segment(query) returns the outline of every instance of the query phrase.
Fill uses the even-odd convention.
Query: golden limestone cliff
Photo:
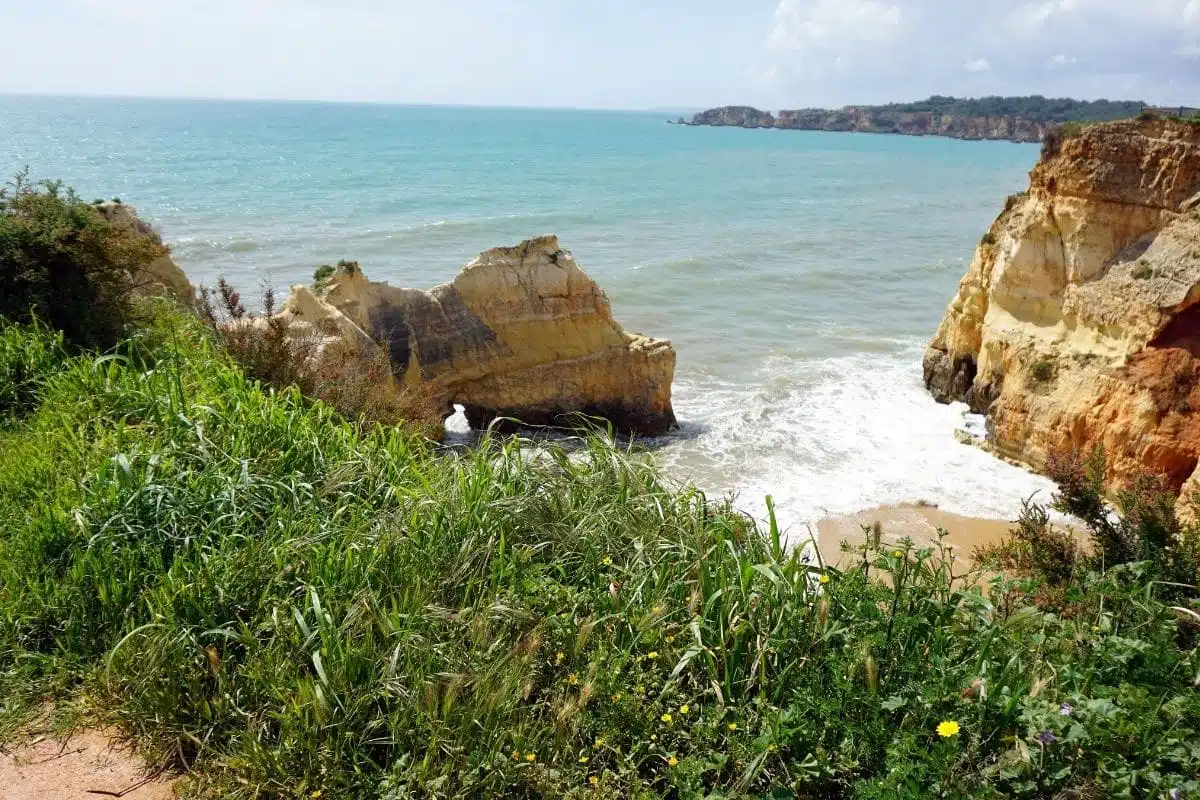
[[[453,282],[424,291],[368,281],[356,264],[344,265],[322,287],[295,286],[281,313],[291,314],[294,326],[319,332],[326,344],[367,359],[382,351],[389,355],[397,391],[423,397],[438,428],[457,403],[463,405],[469,422],[477,430],[499,418],[512,418],[531,425],[572,426],[583,415],[607,419],[621,432],[651,435],[664,433],[676,425],[670,398],[676,356],[670,342],[627,333],[613,319],[607,296],[580,268],[554,236],[542,236],[511,247],[489,249],[464,268]]]
[[[1190,497],[1191,485],[1200,484],[1200,253],[1200,126],[1178,121],[1152,120],[1099,124],[1068,136],[1050,135],[1026,193],[1012,197],[985,237],[924,358],[924,382],[940,401],[964,401],[989,416],[989,437],[1000,453],[1042,470],[1052,455],[1105,447],[1110,482],[1119,489],[1143,473],[1158,475]]]
[[[135,292],[144,295],[163,295],[172,297],[186,304],[192,304],[195,292],[186,275],[164,248],[162,255],[150,264],[138,275],[132,276]],[[150,239],[159,245],[163,244],[161,236],[151,225],[138,217],[136,209],[132,206],[118,202],[97,203],[93,208],[112,225],[133,235]]]

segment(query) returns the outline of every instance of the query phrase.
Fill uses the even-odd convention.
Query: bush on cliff
[[[56,182],[31,183],[25,171],[0,190],[0,317],[15,321],[38,319],[63,333],[68,344],[79,347],[104,349],[115,344],[132,317],[131,278],[167,251],[161,244],[113,226],[91,205],[81,201],[75,192]]]
[[[1154,797],[1200,790],[1200,666],[1195,635],[1140,564],[1074,574],[1063,609],[1038,605],[1038,580],[957,575],[934,548],[865,549],[847,570],[813,568],[784,548],[773,525],[764,529],[694,490],[667,487],[648,462],[596,439],[574,451],[489,439],[470,452],[442,456],[400,431],[349,425],[324,404],[248,380],[196,321],[167,315],[102,359],[76,357],[34,383],[34,413],[0,431],[0,724],[47,700],[86,693],[103,719],[118,722],[150,750],[194,770],[191,791],[216,797],[774,797],[941,798]]]

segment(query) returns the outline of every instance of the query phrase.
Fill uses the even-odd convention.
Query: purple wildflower
[[[1073,706],[1067,703],[1063,703],[1060,708],[1059,712],[1061,716],[1071,716],[1074,710]]]
[[[1036,738],[1043,744],[1050,744],[1058,740],[1054,733],[1049,730],[1044,730],[1038,734]]]

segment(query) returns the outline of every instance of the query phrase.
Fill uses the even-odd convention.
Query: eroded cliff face
[[[1052,454],[1105,446],[1110,481],[1119,488],[1141,473],[1161,474],[1176,491],[1192,478],[1200,458],[1200,217],[1200,126],[1170,121],[1130,121],[1093,126],[1072,137],[1048,139],[1025,194],[1013,196],[984,238],[927,352],[923,368],[926,385],[940,401],[961,400],[988,414],[991,443],[1002,453],[1041,470]]]
[[[676,355],[669,341],[627,333],[613,319],[608,299],[553,236],[543,236],[512,247],[489,249],[465,267],[453,282],[425,291],[368,281],[356,264],[338,271],[321,291],[308,286],[295,286],[283,309],[301,326],[307,325],[330,338],[330,344],[367,357],[386,345],[398,390],[431,397],[437,426],[461,403],[473,428],[482,428],[498,417],[514,418],[531,425],[572,426],[581,414],[608,419],[621,432],[658,435],[676,426],[670,398]]]
[[[195,291],[182,269],[167,254],[158,258],[139,275],[132,276],[136,293],[144,295],[167,295],[187,304],[194,300]],[[148,223],[138,217],[136,210],[133,206],[115,202],[95,204],[95,209],[110,223],[137,236],[149,238],[159,245],[163,244],[160,234]]]

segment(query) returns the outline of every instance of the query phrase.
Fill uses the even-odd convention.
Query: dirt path
[[[0,750],[0,800],[100,800],[119,797],[123,800],[167,800],[175,797],[169,777],[150,777],[143,762],[130,750],[101,731],[82,731],[65,740],[47,736],[31,736],[25,741]]]

